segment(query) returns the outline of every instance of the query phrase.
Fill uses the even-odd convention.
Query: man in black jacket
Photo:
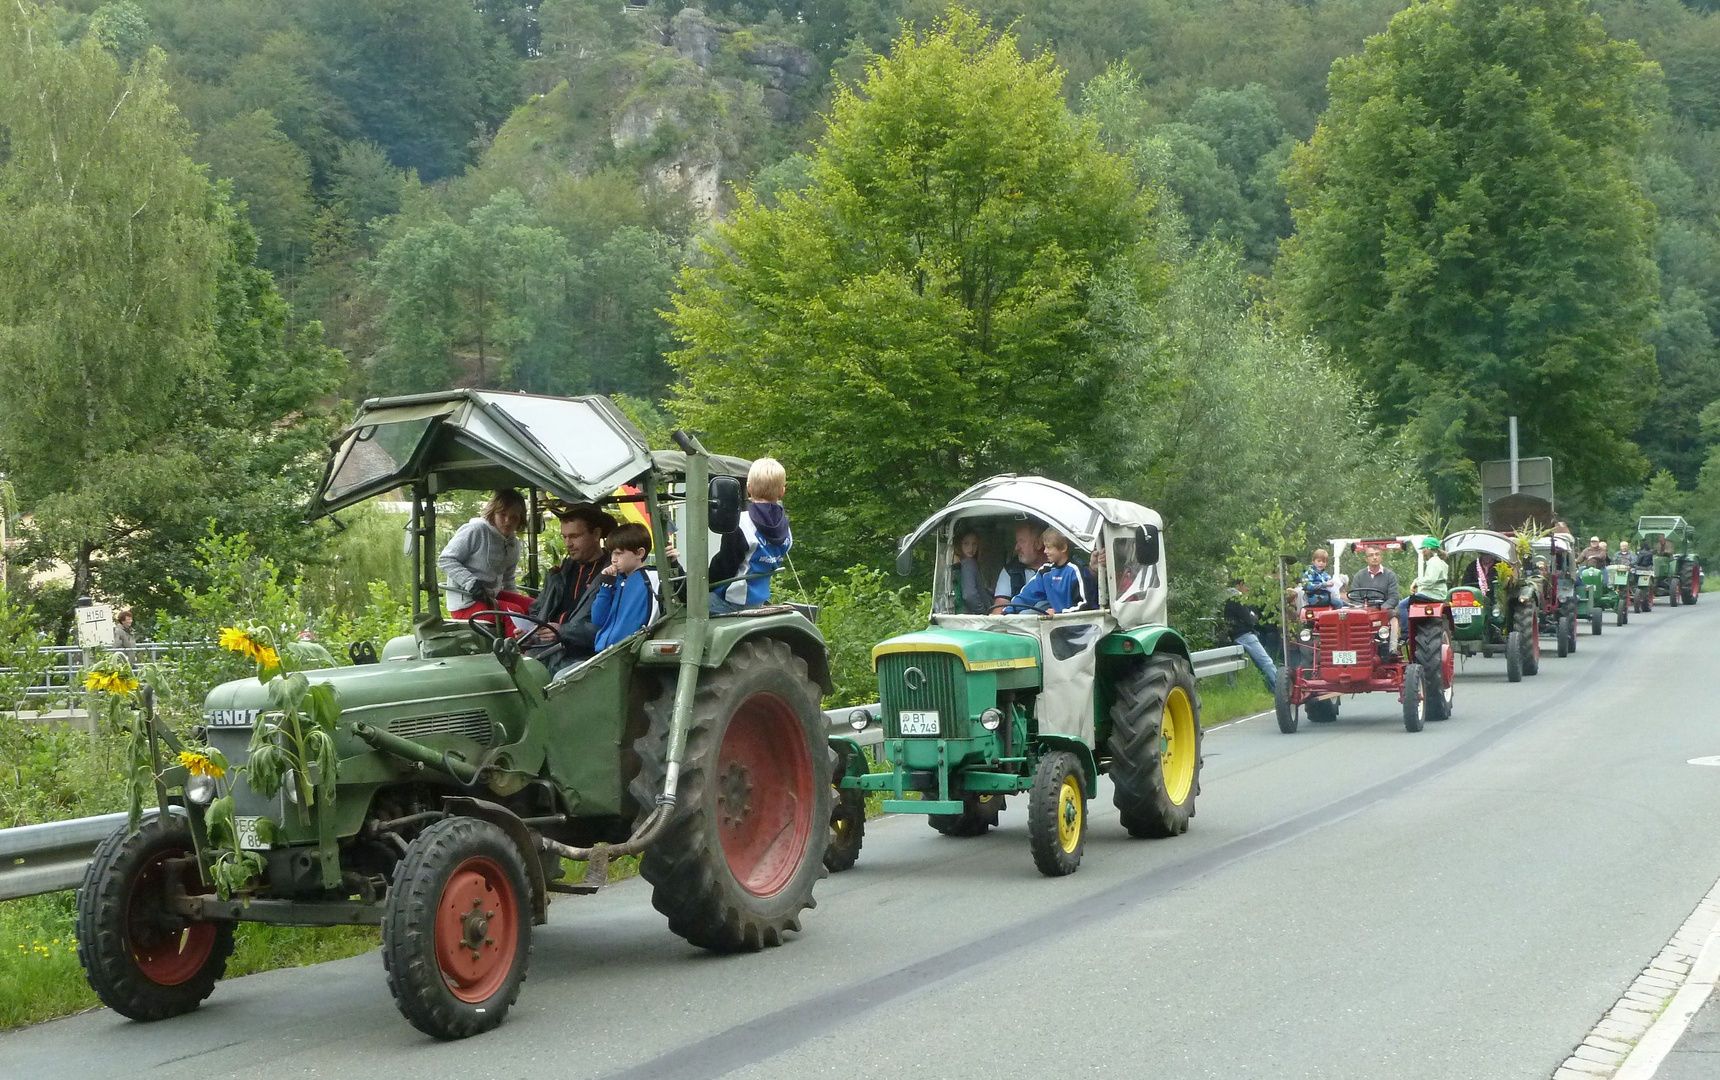
[[[618,526],[615,519],[592,504],[582,502],[558,511],[560,530],[567,555],[559,565],[549,571],[543,588],[529,610],[532,616],[557,625],[554,630],[540,626],[531,637],[529,645],[545,649],[537,657],[555,668],[563,655],[591,655],[598,630],[589,617],[590,606],[595,597],[602,570],[609,560],[602,541]]]
[[[1260,614],[1258,609],[1246,603],[1247,585],[1242,578],[1231,580],[1223,612],[1223,616],[1231,641],[1241,647],[1259,670],[1269,689],[1275,689],[1277,674],[1276,665],[1260,639]]]

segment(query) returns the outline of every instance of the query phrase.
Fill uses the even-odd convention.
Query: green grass
[[[98,1003],[83,974],[75,953],[75,893],[68,891],[0,903],[0,1031],[94,1008]],[[237,928],[235,950],[226,967],[227,978],[344,958],[377,948],[381,939],[375,927],[340,927],[316,929],[243,924]]]
[[[1265,687],[1264,678],[1252,666],[1236,674],[1234,686],[1229,685],[1226,676],[1218,676],[1200,681],[1199,689],[1202,727],[1208,727],[1258,713],[1273,707],[1273,694]]]

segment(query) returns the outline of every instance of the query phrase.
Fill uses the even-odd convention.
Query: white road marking
[[[1702,766],[1713,766],[1720,767],[1720,755],[1692,758],[1687,761],[1688,764]]]

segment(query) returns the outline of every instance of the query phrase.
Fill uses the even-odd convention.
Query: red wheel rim
[[[216,942],[216,927],[209,923],[187,921],[170,914],[166,907],[167,860],[189,857],[190,852],[164,850],[152,858],[138,874],[132,885],[127,904],[125,930],[127,947],[140,972],[151,981],[162,986],[179,986],[197,975],[208,961]],[[193,870],[181,873],[186,891],[192,894],[201,891],[197,873]]]
[[[514,888],[499,864],[486,857],[476,856],[464,860],[451,874],[443,890],[435,920],[435,953],[443,979],[456,998],[467,1003],[480,1003],[492,997],[506,981],[514,963],[519,931],[518,910]]]
[[[747,698],[729,721],[718,756],[716,778],[718,834],[729,869],[740,886],[754,896],[771,897],[786,887],[800,869],[814,830],[813,812],[816,804],[809,750],[800,718],[788,702],[773,694],[761,693]]]

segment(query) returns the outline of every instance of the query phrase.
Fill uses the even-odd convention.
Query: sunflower
[[[129,694],[138,688],[138,680],[127,678],[123,673],[93,670],[86,674],[85,681],[86,691],[103,691],[119,695]]]
[[[219,646],[231,652],[239,653],[255,661],[262,662],[265,653],[273,654],[274,650],[263,644],[248,630],[228,626],[220,631]]]
[[[178,762],[194,776],[206,776],[217,779],[223,778],[225,769],[213,761],[206,754],[190,751],[179,752]]]
[[[255,658],[264,669],[280,668],[279,654],[275,648],[261,645]]]

